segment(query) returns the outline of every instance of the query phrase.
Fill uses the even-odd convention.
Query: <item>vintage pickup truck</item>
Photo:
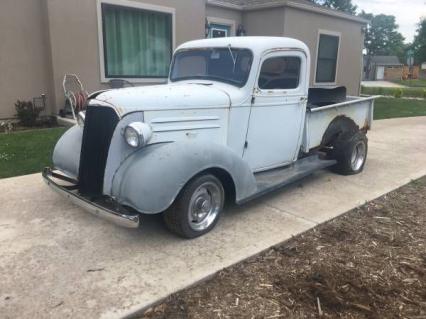
[[[167,227],[180,236],[191,238],[207,233],[215,226],[223,210],[225,201],[241,204],[295,181],[317,170],[329,167],[342,174],[355,174],[362,171],[367,157],[367,132],[372,124],[374,97],[364,98],[347,96],[345,87],[329,89],[309,88],[310,66],[310,52],[305,44],[295,39],[280,37],[237,37],[191,41],[178,47],[172,59],[168,84],[118,89],[93,93],[89,98],[86,111],[79,114],[78,124],[68,130],[57,143],[53,155],[54,168],[45,168],[42,175],[49,186],[88,211],[125,227],[139,227],[142,215],[162,213]]]

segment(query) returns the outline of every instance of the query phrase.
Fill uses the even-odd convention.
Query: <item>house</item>
[[[426,79],[426,62],[423,62],[420,66],[419,74],[419,78],[422,79]]]
[[[397,56],[364,56],[364,80],[398,80],[402,79],[404,66],[399,60]]]
[[[359,94],[362,69],[362,55],[364,34],[367,21],[358,17],[322,7],[305,0],[99,0],[1,0],[0,8],[0,118],[9,118],[15,116],[14,103],[17,99],[28,100],[45,93],[49,111],[55,113],[65,105],[62,80],[65,73],[77,73],[88,91],[111,88],[109,80],[122,78],[139,85],[165,83],[172,52],[177,46],[185,41],[207,37],[246,35],[288,36],[302,40],[309,46],[312,56],[311,74],[311,86],[324,87],[346,85],[350,94]]]

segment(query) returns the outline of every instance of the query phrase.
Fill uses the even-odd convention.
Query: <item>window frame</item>
[[[215,81],[231,85],[236,87],[241,88],[245,87],[248,83],[250,79],[251,73],[253,69],[255,58],[253,51],[251,49],[240,47],[232,47],[232,49],[242,50],[246,50],[251,53],[250,69],[248,73],[247,77],[244,82],[240,85],[236,85],[233,81],[220,81],[212,77],[203,78],[203,79],[195,77],[186,77],[178,79],[172,78],[172,73],[176,60],[177,55],[182,52],[191,51],[203,50],[220,49],[227,50],[229,47],[223,47],[217,46],[219,47],[206,47],[182,49],[176,51],[172,58],[171,65],[169,71],[169,81],[173,83],[183,81],[194,80],[201,79],[199,80]]]
[[[257,79],[257,83],[256,84],[259,89],[259,90],[266,91],[282,91],[295,90],[299,88],[300,84],[302,69],[302,60],[300,56],[294,55],[284,55],[280,56],[271,56],[264,59],[261,64],[260,69],[259,75]],[[270,60],[275,59],[280,59],[283,58],[294,58],[298,59],[299,63],[299,72],[297,82],[297,87],[285,88],[268,89],[262,88],[260,87],[259,82],[262,74],[262,70],[265,63]]]
[[[318,30],[316,47],[316,51],[315,68],[314,73],[313,82],[315,86],[332,86],[337,84],[337,78],[339,66],[340,51],[341,41],[341,32],[319,29],[321,30]],[[318,66],[319,54],[320,41],[321,35],[325,35],[337,37],[338,39],[337,53],[336,60],[336,65],[334,77],[334,81],[332,82],[317,82],[317,70]]]
[[[99,53],[100,77],[102,83],[109,83],[110,80],[115,79],[124,80],[133,83],[166,83],[168,78],[167,75],[163,77],[107,77],[105,67],[106,60],[104,40],[103,15],[102,12],[102,4],[113,5],[117,6],[154,12],[170,14],[172,21],[172,28],[171,51],[174,52],[176,45],[176,12],[175,8],[155,5],[139,2],[127,0],[97,0],[98,39]]]
[[[255,85],[256,95],[281,96],[287,96],[298,95],[304,92],[305,88],[303,84],[307,85],[306,73],[308,66],[306,65],[307,61],[307,57],[306,52],[300,49],[284,49],[282,50],[274,50],[265,52],[262,57],[259,63],[257,72],[255,80]],[[269,59],[276,57],[297,57],[300,59],[299,82],[297,87],[292,89],[262,89],[258,86],[262,67],[264,62]]]
[[[225,29],[221,28],[223,29],[216,27],[212,27],[210,30],[210,34],[211,32],[210,36],[209,34],[210,38],[216,38],[212,36],[215,31],[224,32],[225,32],[225,36],[223,37],[229,37],[228,30],[230,29]]]
[[[236,22],[235,20],[220,18],[209,16],[207,17],[207,21],[209,25],[212,24],[221,25],[225,27],[229,27],[230,30],[228,35],[226,36],[229,37],[236,36]],[[211,38],[210,36],[212,31],[213,30],[209,30],[209,34],[207,38]]]

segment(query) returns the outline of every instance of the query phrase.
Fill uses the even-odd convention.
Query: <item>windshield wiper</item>
[[[236,66],[237,58],[233,56],[235,55],[233,54],[231,44],[229,44],[228,47],[229,52],[233,61],[233,74],[235,71]]]

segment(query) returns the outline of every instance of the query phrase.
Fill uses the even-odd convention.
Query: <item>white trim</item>
[[[210,23],[222,25],[230,27],[230,35],[228,36],[235,36],[236,34],[236,21],[234,20],[221,18],[208,16],[207,19],[208,23],[210,24]]]
[[[227,2],[219,0],[208,0],[207,3],[209,5],[225,8],[236,10],[243,10],[244,7],[240,5]]]
[[[313,77],[313,82],[314,86],[320,87],[323,86],[332,86],[337,84],[337,79],[339,63],[340,54],[341,38],[341,32],[326,30],[320,29],[318,30],[316,48],[315,67]],[[336,68],[335,73],[334,82],[317,82],[316,79],[318,62],[318,58],[320,41],[320,36],[322,35],[328,35],[338,37],[338,44],[336,62]]]
[[[296,50],[276,50],[274,51],[270,51],[265,54],[261,57],[257,73],[255,85],[255,96],[287,96],[287,97],[304,95],[306,92],[306,84],[309,80],[307,77],[307,73],[306,71],[310,66],[307,65],[307,56],[304,51]],[[300,59],[299,77],[298,86],[294,88],[278,89],[261,89],[259,86],[259,81],[263,65],[267,60],[274,58],[278,58],[280,57],[296,57]]]
[[[212,34],[216,31],[221,32],[225,32],[225,37],[229,37],[230,35],[229,33],[228,35],[228,31],[227,29],[225,30],[221,28],[211,28],[210,31],[211,31],[211,35],[214,35]],[[211,36],[212,37],[213,39],[213,36]]]
[[[175,50],[176,46],[176,12],[175,8],[149,4],[136,1],[126,0],[97,0],[98,43],[99,53],[100,75],[101,83],[108,83],[112,79],[122,79],[132,83],[166,83],[169,77],[159,78],[120,78],[116,77],[112,78],[106,78],[105,73],[105,62],[103,36],[102,9],[102,5],[103,3],[122,6],[132,8],[141,9],[154,12],[167,13],[171,14],[172,18],[172,47],[171,49],[172,55]]]

